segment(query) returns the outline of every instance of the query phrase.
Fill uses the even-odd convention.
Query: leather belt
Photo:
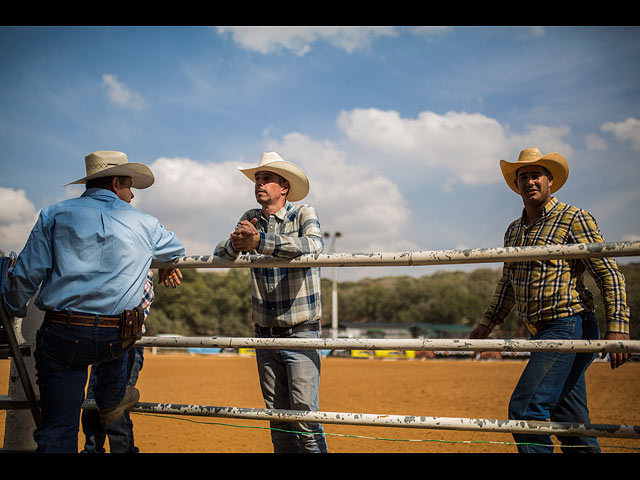
[[[44,320],[54,323],[78,326],[109,327],[121,327],[121,316],[111,316],[97,315],[85,313],[61,312],[49,310],[45,312]]]
[[[294,333],[305,331],[317,331],[321,328],[319,322],[313,321],[315,322],[307,322],[303,323],[290,327],[266,327],[260,326],[256,324],[255,327],[256,333],[265,336],[280,337],[289,336]]]

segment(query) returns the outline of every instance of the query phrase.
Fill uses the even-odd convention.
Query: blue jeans
[[[320,353],[316,350],[286,350],[256,349],[256,357],[262,392],[267,409],[275,409],[317,411],[319,406]],[[316,422],[292,422],[272,421],[270,424],[272,441],[275,453],[327,453],[327,446],[322,425]],[[297,332],[290,337],[318,338],[318,332]]]
[[[101,424],[99,411],[92,409],[84,409],[81,418],[82,428],[85,435],[85,443],[82,453],[105,453],[104,444],[108,436],[111,453],[138,453],[139,451],[134,442],[133,425],[128,410],[121,418],[105,424]],[[127,363],[128,385],[136,386],[139,373],[143,365],[143,347],[133,347],[126,353]],[[95,399],[94,390],[96,379],[95,368],[92,367],[87,390],[86,399]]]
[[[509,406],[509,419],[577,423],[590,424],[584,373],[595,357],[594,353],[540,352],[532,352],[530,359],[512,395]],[[588,312],[581,315],[563,318],[549,323],[532,339],[553,340],[599,340],[599,329],[593,313]],[[520,453],[553,453],[553,448],[550,435],[513,434]],[[568,436],[557,435],[558,440],[563,444],[562,451],[568,453],[600,453],[600,448],[596,438],[587,436]],[[572,445],[580,445],[583,447],[569,447]]]
[[[34,438],[37,444],[36,452],[67,453],[78,453],[78,436],[81,407],[84,400],[89,365],[96,364],[95,399],[99,408],[110,408],[119,404],[124,396],[127,379],[126,359],[119,328],[98,328],[83,326],[73,326],[44,322],[36,335],[36,348],[34,354],[42,415],[41,423],[34,432]]]

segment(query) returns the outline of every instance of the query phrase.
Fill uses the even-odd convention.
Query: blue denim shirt
[[[17,317],[25,317],[27,301],[40,289],[35,305],[42,310],[67,310],[106,315],[117,315],[140,304],[149,267],[153,259],[168,261],[185,254],[185,248],[174,233],[167,231],[154,216],[145,214],[117,197],[113,192],[103,189],[88,189],[82,196],[57,203],[42,210],[25,246],[3,285],[3,295],[8,312]]]

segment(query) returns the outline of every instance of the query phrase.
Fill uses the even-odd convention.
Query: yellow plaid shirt
[[[550,259],[522,262],[505,262],[502,276],[498,283],[493,299],[480,323],[492,329],[500,324],[515,305],[519,316],[534,336],[542,324],[548,321],[578,314],[586,310],[594,312],[595,306],[592,293],[584,286],[584,271],[588,270],[595,280],[602,293],[607,323],[607,332],[628,334],[630,312],[626,302],[625,279],[612,258],[586,258],[577,260]],[[584,210],[562,203],[554,197],[545,206],[542,216],[529,226],[524,223],[524,215],[510,224],[504,238],[504,247],[514,247],[556,244],[597,243],[605,241],[592,215]]]

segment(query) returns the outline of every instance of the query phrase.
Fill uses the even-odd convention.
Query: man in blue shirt
[[[138,402],[139,394],[135,387],[127,387],[126,353],[141,334],[135,327],[141,325],[143,315],[139,308],[151,260],[170,261],[185,254],[185,248],[174,233],[167,231],[154,217],[144,214],[129,204],[134,196],[130,188],[145,189],[154,183],[154,175],[146,165],[129,162],[124,152],[98,151],[85,156],[86,176],[72,183],[86,185],[86,191],[79,197],[59,202],[42,210],[24,248],[8,273],[3,289],[5,307],[9,315],[26,317],[26,303],[40,289],[34,304],[46,313],[36,337],[35,360],[42,418],[34,433],[38,452],[77,452],[79,421],[89,365],[96,365],[95,397],[103,422],[113,421]],[[176,270],[161,270],[160,281],[173,286],[179,284],[180,273]]]

